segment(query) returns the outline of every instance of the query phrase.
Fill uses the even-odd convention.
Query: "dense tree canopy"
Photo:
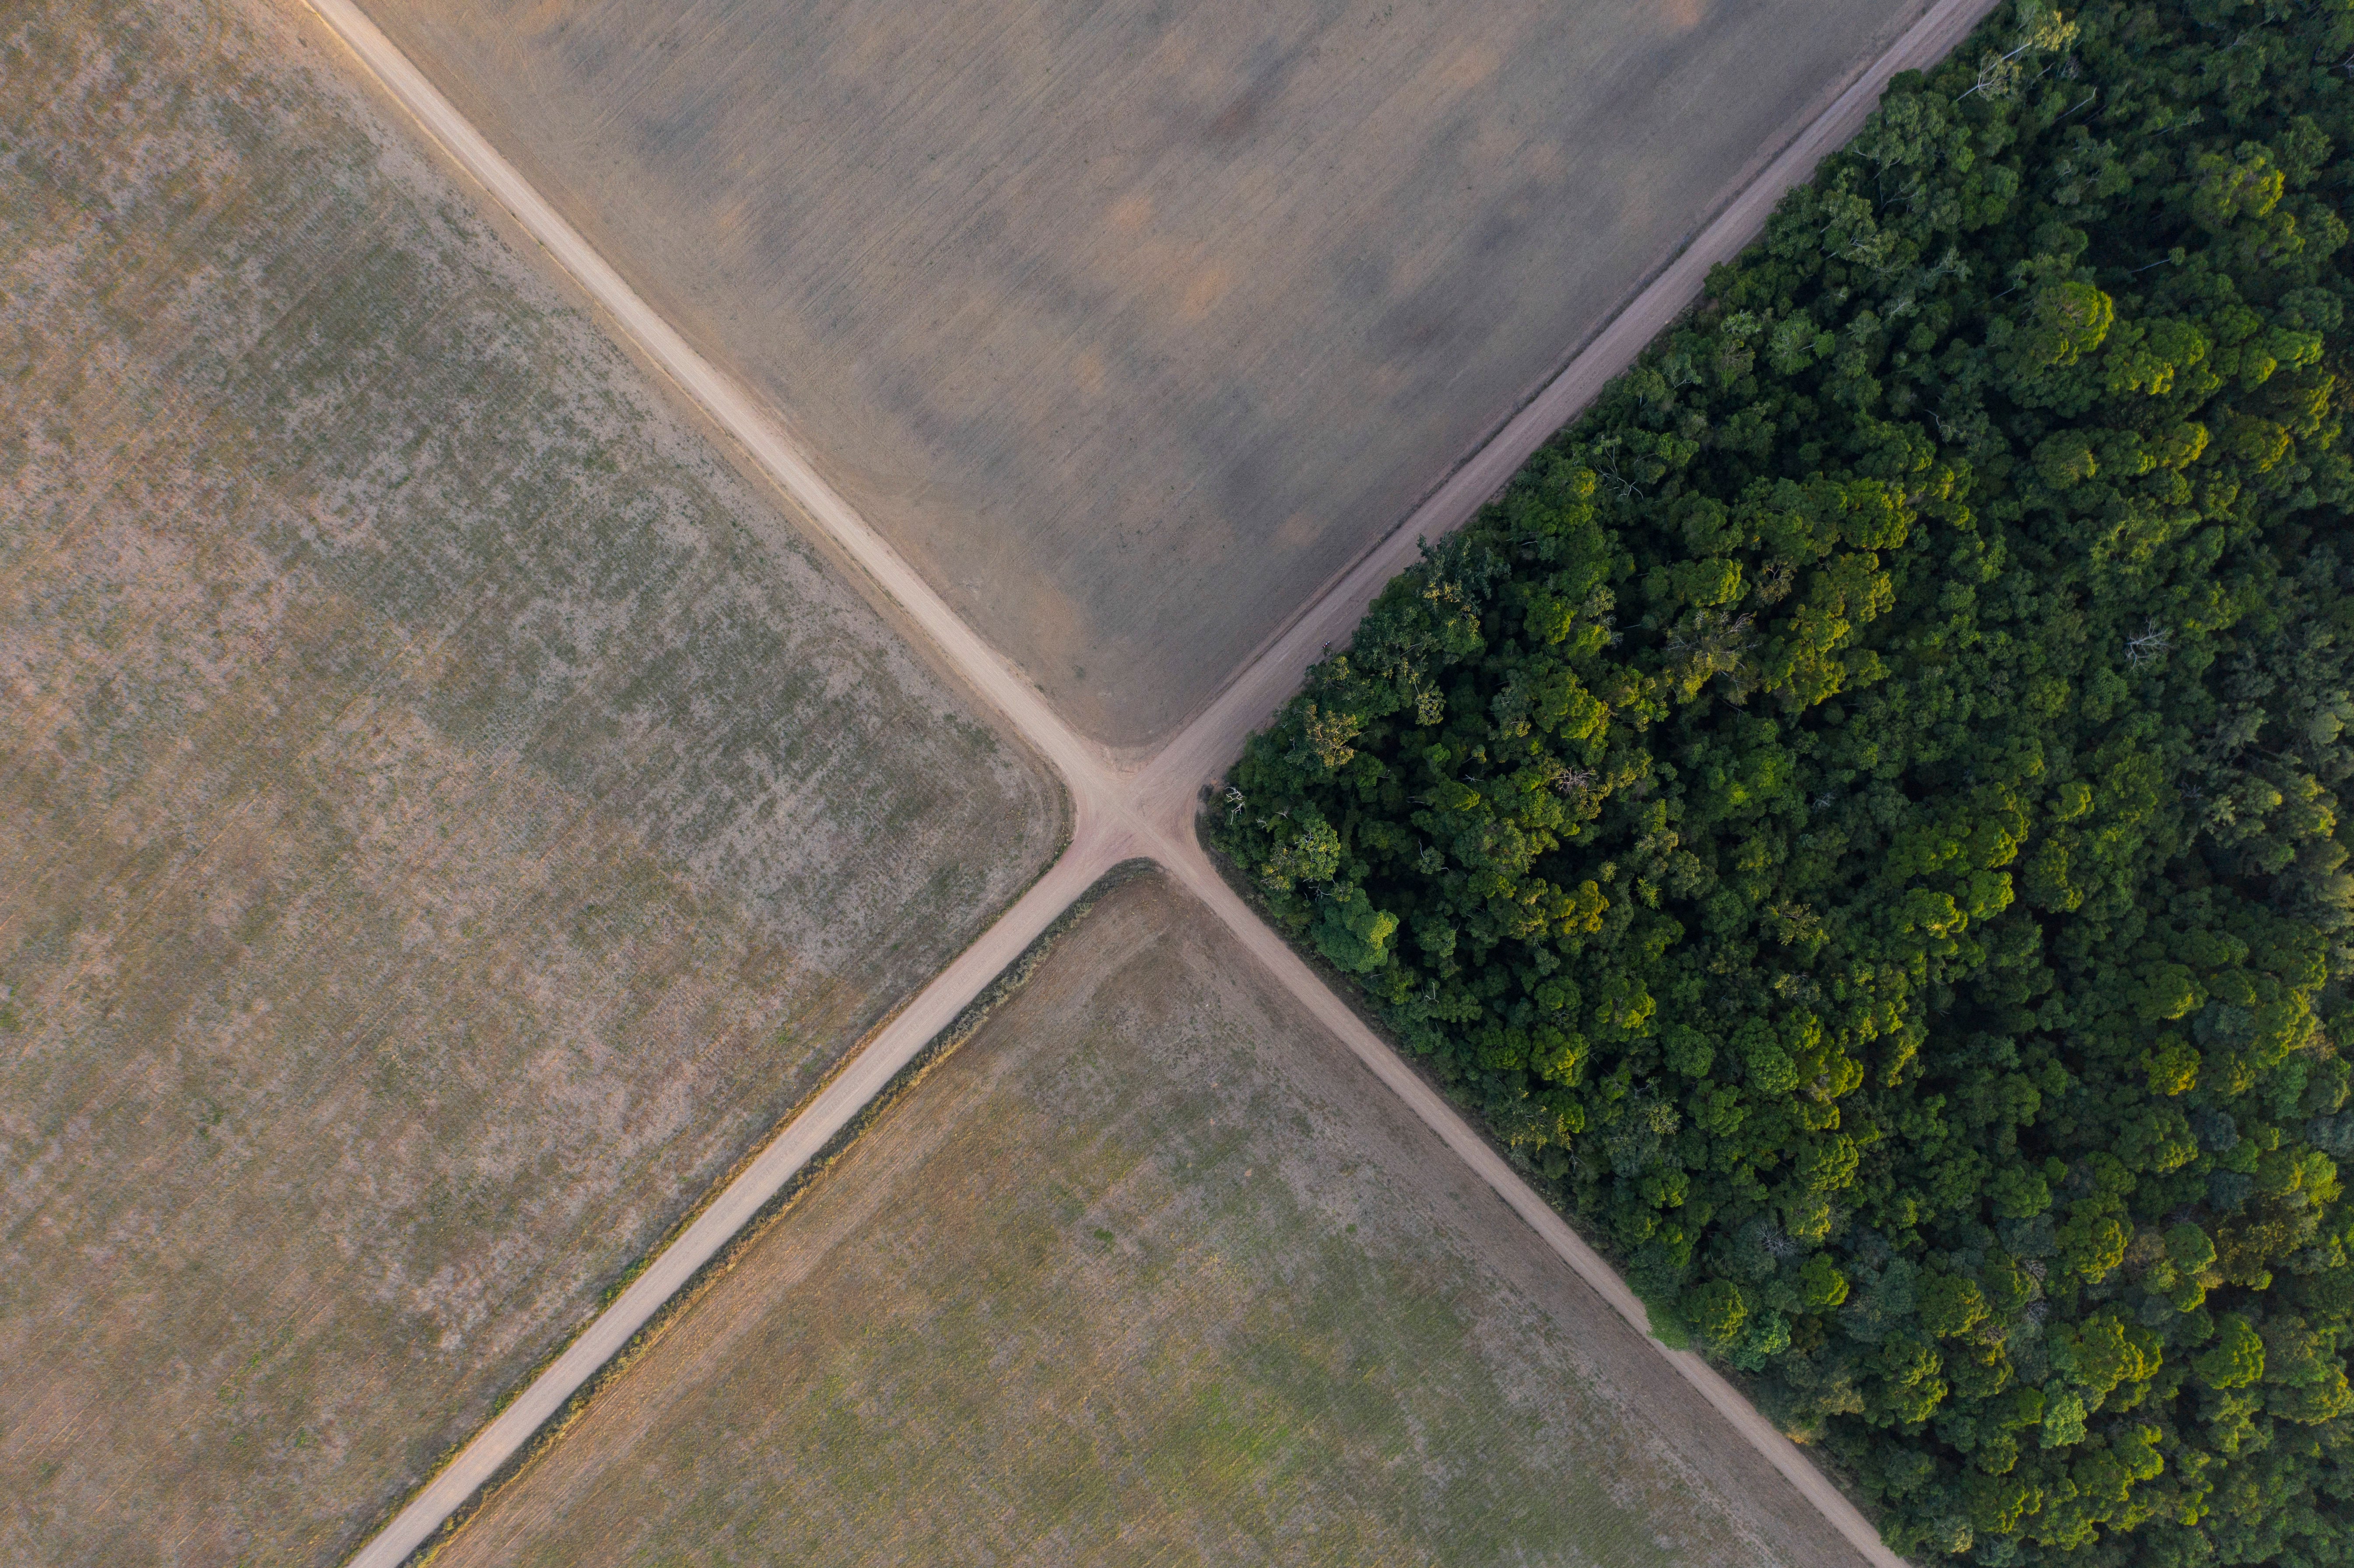
[[[2354,1156],[2343,1033],[2354,900],[2336,792],[2354,771],[2354,477],[2335,406],[2348,366],[2348,150],[2354,146],[2354,16],[2346,0],[2164,0],[2056,14],[2025,0],[1931,74],[1899,79],[1874,119],[1660,342],[1467,529],[1399,579],[1234,771],[1216,831],[1279,918],[1359,980],[1393,1025],[1618,1253],[1659,1327],[1743,1369],[1782,1425],[1833,1450],[1876,1500],[1899,1550],[1990,1565],[2354,1563],[2354,1217],[2338,1168]]]

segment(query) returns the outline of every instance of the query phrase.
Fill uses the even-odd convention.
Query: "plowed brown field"
[[[40,0],[0,18],[0,1562],[52,1565],[328,1562],[597,1303],[601,1292],[885,1011],[939,969],[1053,851],[1060,813],[1052,783],[924,666],[588,321],[514,254],[324,61],[325,37],[269,6]]]

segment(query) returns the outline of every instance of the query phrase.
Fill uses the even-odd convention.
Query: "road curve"
[[[1502,429],[1463,463],[1403,524],[1336,580],[1155,757],[1132,766],[1069,728],[1022,673],[981,640],[823,479],[770,408],[692,349],[491,145],[350,0],[305,1],[425,132],[533,236],[613,323],[753,458],[935,644],[942,657],[1057,770],[1073,800],[1072,843],[1033,887],[850,1057],[834,1078],[514,1400],[474,1435],[350,1561],[353,1568],[399,1568],[793,1176],[1107,869],[1134,855],[1153,858],[1222,919],[1250,951],[1495,1191],[1626,1321],[1648,1334],[1644,1308],[1610,1266],[1223,881],[1194,837],[1199,791],[1218,777],[1328,645],[1341,643],[1384,583],[1415,559],[1421,542],[1459,527],[1543,441],[1581,410],[1698,292],[1711,266],[1731,258],[1759,231],[1776,201],[1859,127],[1893,74],[1940,59],[1991,9],[1996,0],[1940,0],[1721,209],[1687,248]],[[1649,1342],[1876,1568],[1904,1568],[1854,1505],[1704,1360]]]

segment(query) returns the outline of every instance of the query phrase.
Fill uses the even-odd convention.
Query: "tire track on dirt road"
[[[446,1462],[352,1559],[352,1568],[397,1568],[433,1537],[726,1242],[1105,871],[1131,856],[1152,858],[1206,905],[1282,982],[1511,1206],[1619,1318],[1649,1336],[1644,1308],[1610,1266],[1225,883],[1194,836],[1198,801],[1329,645],[1342,643],[1381,587],[1416,558],[1421,542],[1459,528],[1543,440],[1575,416],[1697,295],[1712,265],[1732,259],[1761,228],[1778,199],[1857,130],[1893,75],[1943,58],[1994,5],[1994,0],[1939,0],[1712,217],[1688,245],[1521,412],[1461,464],[1402,524],[1330,586],[1161,750],[1140,764],[1119,758],[1068,727],[1020,672],[985,644],[821,475],[772,411],[695,352],[481,135],[350,0],[306,1],[427,133],[549,253],[619,330],[698,404],[935,644],[940,656],[1059,772],[1073,800],[1071,844],[1022,898],[857,1050],[838,1074],[535,1380]],[[1701,1357],[1647,1341],[1876,1568],[1903,1568],[1859,1509]]]

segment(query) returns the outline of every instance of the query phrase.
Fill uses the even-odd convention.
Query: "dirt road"
[[[1142,766],[1128,765],[1075,733],[822,478],[773,414],[687,345],[348,0],[308,2],[428,132],[552,255],[604,313],[779,483],[1060,773],[1073,799],[1071,846],[1035,886],[871,1039],[833,1081],[592,1324],[352,1559],[355,1568],[395,1568],[461,1507],[769,1199],[1103,871],[1131,856],[1153,858],[1221,917],[1242,942],[1632,1325],[1648,1327],[1642,1306],[1612,1269],[1221,880],[1193,835],[1200,790],[1220,774],[1328,644],[1343,641],[1381,585],[1414,559],[1420,541],[1458,528],[1543,440],[1581,409],[1699,291],[1710,267],[1733,256],[1759,231],[1779,196],[1855,131],[1893,74],[1939,59],[1992,7],[1992,0],[1942,0],[1785,149],[1522,413],[1468,461],[1393,535],[1334,582],[1176,738]],[[1855,1507],[1700,1357],[1659,1348],[1659,1354],[1829,1519],[1865,1561],[1887,1568],[1900,1563]]]

